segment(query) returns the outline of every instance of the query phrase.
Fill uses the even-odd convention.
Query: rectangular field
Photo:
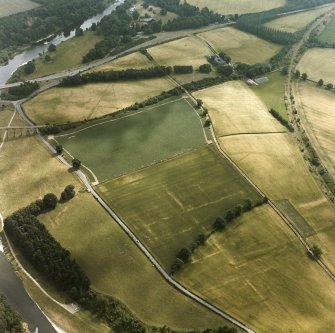
[[[273,0],[269,1],[265,0],[188,0],[187,3],[197,6],[201,8],[206,7],[216,12],[224,14],[242,14],[249,13],[260,12],[283,6],[286,4],[286,0]]]
[[[333,17],[329,24],[328,24],[319,36],[318,39],[322,42],[331,43],[335,43],[335,17]]]
[[[206,141],[201,123],[196,112],[188,100],[183,98],[176,101],[173,100],[154,107],[149,107],[138,113],[132,113],[122,118],[103,121],[94,125],[76,129],[65,135],[56,136],[56,140],[60,143],[74,156],[78,158],[96,174],[100,181],[103,181],[139,169],[201,146],[206,145]]]
[[[206,108],[207,106],[216,134],[218,137],[243,133],[284,132],[287,130],[269,113],[266,107],[256,94],[250,90],[248,86],[243,81],[232,81],[216,86],[212,87],[195,92],[194,96],[202,100]]]
[[[315,332],[330,332],[335,331],[335,287],[331,280],[306,254],[305,248],[270,206],[264,205],[238,218],[222,232],[216,233],[209,238],[205,246],[199,247],[193,256],[191,263],[186,265],[177,276],[182,283],[202,296],[245,323],[257,333],[273,333],[294,332],[298,333]]]
[[[198,35],[209,42],[217,52],[223,51],[231,57],[234,62],[240,62],[248,64],[262,63],[268,60],[281,50],[282,46],[265,41],[255,36],[230,27],[208,31]]]
[[[161,92],[169,90],[176,87],[171,81],[165,78],[155,78],[157,79],[139,80],[110,83],[87,84],[79,87],[63,88],[54,88],[40,94],[23,105],[28,116],[37,124],[73,122],[91,119],[112,113],[116,111],[160,94]]]
[[[319,81],[319,79],[323,79],[325,84],[330,83],[335,84],[335,49],[329,48],[313,48],[308,50],[303,56],[297,67],[302,73],[308,73],[308,78],[314,81]]]
[[[292,33],[299,31],[303,29],[311,22],[318,17],[325,13],[329,11],[333,7],[327,6],[319,8],[312,10],[310,10],[296,14],[284,16],[264,24],[268,27],[278,30],[280,30]]]
[[[3,17],[30,10],[39,6],[39,4],[29,0],[0,0],[0,17]]]
[[[227,209],[248,199],[254,200],[259,197],[250,186],[211,145],[180,157],[99,185],[98,189],[103,196],[134,231],[164,266],[169,268],[181,248],[190,245],[198,234],[209,229],[215,220],[219,216]]]

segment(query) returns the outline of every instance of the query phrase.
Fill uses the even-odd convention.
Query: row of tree
[[[277,111],[271,108],[269,111],[272,115],[275,118],[284,126],[291,132],[294,132],[294,127],[287,121],[289,120],[284,119]]]
[[[11,87],[8,89],[8,93],[6,97],[10,100],[15,100],[22,99],[29,96],[30,95],[34,92],[39,89],[39,85],[36,81],[32,82],[28,81],[23,83],[22,83],[18,86]]]
[[[25,331],[22,324],[22,320],[18,313],[13,310],[7,302],[6,298],[2,295],[0,295],[0,332],[7,333],[24,333]]]

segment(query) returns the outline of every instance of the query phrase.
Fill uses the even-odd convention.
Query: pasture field
[[[325,6],[320,8],[314,9],[291,15],[287,15],[266,23],[265,26],[278,30],[280,30],[292,33],[302,30],[310,23],[318,17],[325,13],[329,11],[333,7]]]
[[[91,31],[85,31],[83,36],[73,38],[58,45],[55,52],[46,52],[51,58],[51,62],[45,62],[44,58],[45,54],[41,57],[35,60],[35,64],[36,68],[32,74],[28,75],[24,74],[23,68],[18,69],[17,74],[21,79],[27,80],[44,76],[71,68],[76,67],[81,65],[83,56],[88,53],[91,48],[94,48],[95,44],[103,39],[102,37]],[[14,72],[14,78],[16,75]]]
[[[335,43],[335,15],[330,22],[321,33],[318,38],[321,42],[334,43]]]
[[[126,107],[158,95],[162,92],[176,87],[171,81],[166,78],[156,78],[155,79],[128,81],[109,83],[105,83],[87,84],[79,87],[63,88],[54,88],[40,94],[24,104],[24,108],[28,116],[37,124],[73,122],[91,119],[109,114]]]
[[[39,6],[39,4],[29,0],[0,0],[0,17],[3,17],[18,13],[30,10]]]
[[[258,196],[250,186],[230,165],[227,161],[220,156],[213,146],[209,146],[182,156],[137,172],[110,181],[99,185],[98,190],[103,196],[134,231],[164,266],[169,269],[180,249],[191,244],[198,234],[209,229],[215,220],[219,216],[226,210],[237,204],[241,203],[246,199],[256,200]]]
[[[330,83],[335,84],[335,49],[327,48],[315,48],[307,50],[298,64],[297,69],[303,73],[308,73],[308,78],[314,81],[319,81],[319,79],[323,79],[325,84]]]
[[[95,125],[76,129],[65,135],[57,136],[56,140],[60,143],[74,156],[78,158],[96,174],[100,181],[103,181],[166,159],[206,144],[202,125],[195,110],[187,99],[165,101],[161,105],[149,107],[138,113],[132,113],[122,118],[103,121],[101,125]]]
[[[335,116],[334,112],[335,106],[335,98],[334,93],[318,87],[313,84],[306,82],[300,82],[296,87],[296,100],[298,109],[303,115],[302,119],[305,123],[305,127],[310,135],[313,139],[313,145],[318,151],[323,162],[330,173],[335,177],[335,139],[334,135],[335,131]]]
[[[333,314],[335,310],[335,286],[331,280],[306,254],[305,248],[270,206],[264,205],[243,215],[226,228],[223,232],[216,233],[207,240],[206,245],[198,248],[192,257],[192,261],[188,264],[177,274],[177,278],[184,284],[223,309],[228,311],[258,333],[275,333],[292,332],[299,333],[314,332],[323,333],[335,331],[335,319]]]
[[[204,7],[208,7],[209,9],[219,13],[226,14],[240,14],[260,12],[283,6],[286,4],[286,0],[274,0],[270,1],[264,0],[189,0],[188,3],[197,6],[201,8]]]
[[[265,76],[269,78],[269,81],[260,85],[256,86],[252,86],[250,87],[253,91],[262,101],[268,109],[273,109],[280,113],[283,118],[288,120],[288,118],[286,110],[284,97],[285,93],[285,85],[286,77],[279,72],[270,73]]]
[[[212,52],[204,42],[198,38],[194,36],[190,37],[187,37],[170,42],[158,45],[148,49],[148,51],[159,65],[165,66],[184,65],[191,65],[197,70],[200,65],[208,63],[207,58],[205,57],[212,55]]]
[[[195,92],[194,96],[202,100],[206,108],[207,106],[217,137],[240,134],[241,133],[253,133],[276,132],[285,132],[286,130],[268,111],[266,107],[253,91],[242,81],[231,81]]]
[[[228,324],[223,319],[213,314],[181,294],[167,283],[163,279],[149,261],[109,215],[103,210],[89,193],[78,193],[75,198],[65,204],[60,205],[53,211],[48,214],[41,216],[41,220],[52,234],[65,248],[69,249],[73,256],[89,277],[93,288],[103,293],[108,294],[119,299],[141,320],[147,324],[160,326],[167,325],[177,330],[203,329]]]
[[[234,62],[240,62],[248,64],[262,63],[268,60],[280,51],[282,46],[265,41],[255,36],[230,27],[226,27],[201,33],[197,35],[209,42],[217,52],[223,51],[231,57]]]

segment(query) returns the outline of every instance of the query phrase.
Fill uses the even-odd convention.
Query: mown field
[[[220,155],[213,147],[209,146],[181,156],[177,158],[99,185],[98,189],[103,196],[134,231],[164,266],[169,268],[181,248],[190,245],[198,234],[210,228],[215,219],[225,211],[249,198],[254,201],[258,196],[254,191]]]
[[[329,24],[328,24],[319,36],[318,39],[323,42],[334,43],[335,43],[335,17],[333,17]]]
[[[252,91],[261,99],[268,109],[273,109],[280,113],[280,114],[284,119],[288,119],[286,110],[284,97],[285,93],[285,82],[287,77],[283,75],[279,72],[275,72],[273,73],[266,74],[266,77],[268,77],[269,81],[260,85],[256,86],[251,86]]]
[[[189,0],[188,3],[200,7],[207,7],[211,10],[224,14],[241,14],[259,12],[264,11],[283,6],[286,4],[286,0],[274,0],[270,1],[264,0]]]
[[[303,73],[307,73],[309,78],[310,79],[316,81],[323,79],[325,84],[330,83],[335,84],[335,49],[319,48],[313,48],[308,50],[303,56],[299,63],[297,68]]]
[[[126,235],[116,223],[99,205],[89,193],[78,193],[74,199],[64,205],[59,205],[55,211],[42,216],[41,220],[56,239],[66,248],[70,250],[76,260],[88,275],[92,283],[93,288],[99,291],[113,296],[119,299],[141,320],[147,324],[160,326],[167,325],[177,330],[203,329],[228,324],[224,320],[188,299],[164,281],[156,270],[138,248]]]
[[[216,233],[207,241],[206,245],[197,249],[190,263],[185,266],[176,277],[193,290],[199,291],[201,295],[247,324],[255,331],[261,333],[273,333],[294,332],[298,333],[315,332],[322,333],[335,331],[335,286],[329,277],[306,255],[304,247],[269,205],[263,206],[243,215],[226,228],[223,232]]]
[[[260,63],[264,62],[279,52],[282,46],[265,41],[253,35],[228,27],[229,28],[224,28],[213,30],[199,34],[199,36],[208,41],[214,48],[218,52],[223,51],[231,57],[234,62],[240,62],[249,64]]]
[[[39,4],[29,0],[0,0],[0,17],[3,17],[22,12],[35,8],[39,6]]]
[[[217,136],[235,135],[241,133],[282,132],[287,130],[268,112],[266,107],[253,91],[242,81],[231,81],[226,83],[198,91],[194,93],[194,97],[201,99],[208,110]]]
[[[303,12],[296,14],[284,16],[269,22],[264,25],[274,29],[288,32],[293,33],[299,31],[303,29],[310,23],[318,17],[325,13],[329,11],[333,7],[327,6]]]
[[[174,88],[174,84],[166,78],[159,78],[155,79],[141,80],[107,83],[87,84],[79,87],[63,88],[54,88],[40,94],[23,105],[28,116],[37,124],[73,122],[91,119],[112,113],[138,102],[144,101],[150,97],[157,96],[162,92]]]
[[[321,158],[329,172],[335,177],[335,116],[334,112],[335,108],[335,98],[334,93],[318,87],[313,84],[306,82],[300,82],[296,87],[296,100],[299,111],[305,116],[301,119],[306,122],[305,126],[309,133],[313,137],[315,145],[319,152]]]
[[[106,180],[174,156],[206,144],[201,122],[191,104],[183,98],[176,101],[166,101],[159,106],[151,106],[136,114],[132,113],[125,117],[115,120],[107,120],[102,124],[82,129],[78,128],[66,135],[57,136],[56,140],[60,143],[74,156],[78,158],[95,173],[100,181]]]

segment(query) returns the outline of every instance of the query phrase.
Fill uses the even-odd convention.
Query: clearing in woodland
[[[296,14],[284,16],[269,22],[264,25],[271,28],[276,30],[280,30],[292,33],[299,31],[303,29],[310,23],[318,17],[325,13],[329,11],[333,7],[327,6],[323,7],[306,11]]]
[[[31,1],[29,0],[0,0],[0,17],[3,17],[18,13],[30,10],[39,6],[39,4]]]
[[[207,31],[198,35],[209,42],[217,52],[223,51],[231,57],[234,62],[240,62],[248,64],[262,63],[268,60],[281,50],[282,46],[265,41],[255,36],[230,27]]]
[[[174,261],[178,253],[182,248],[191,244],[199,234],[210,229],[216,218],[232,207],[243,202],[247,199],[254,201],[259,199],[259,195],[254,190],[231,166],[217,151],[213,146],[209,146],[142,170],[110,181],[99,185],[98,189],[102,196],[107,200],[120,216],[133,230],[159,261],[168,269]]]
[[[286,132],[286,130],[268,111],[266,107],[253,91],[243,82],[239,81],[231,81],[195,92],[194,95],[197,99],[201,99],[208,109],[217,137],[247,133]]]
[[[274,333],[293,332],[297,333],[316,332],[322,333],[335,331],[335,286],[331,279],[306,255],[306,251],[294,234],[286,226],[284,222],[269,205],[264,205],[244,214],[230,224],[221,232],[217,232],[210,237],[205,244],[196,250],[189,264],[186,264],[176,276],[185,285],[224,310],[228,311],[234,316],[247,324],[258,333]]]
[[[142,168],[206,144],[203,128],[198,115],[188,99],[182,99],[165,101],[160,105],[148,107],[137,113],[133,111],[126,116],[116,119],[108,119],[93,125],[87,124],[82,128],[77,128],[69,133],[54,137],[73,155],[78,158],[96,174],[100,181],[104,181],[122,174]]]
[[[154,79],[127,81],[111,83],[102,83],[88,84],[76,87],[58,88],[54,88],[40,94],[24,104],[24,109],[31,120],[38,124],[73,122],[87,120],[106,115],[147,99],[159,95],[161,92],[169,90],[176,86],[166,78],[156,78]]]
[[[209,9],[222,14],[241,14],[259,12],[266,11],[275,8],[283,6],[286,4],[286,0],[274,0],[270,1],[266,0],[188,0],[187,3],[197,6],[201,8],[208,7]]]
[[[335,86],[335,49],[327,48],[314,48],[308,50],[303,56],[297,67],[301,73],[307,73],[309,79],[316,81],[323,79],[325,85],[326,84],[331,83]]]

